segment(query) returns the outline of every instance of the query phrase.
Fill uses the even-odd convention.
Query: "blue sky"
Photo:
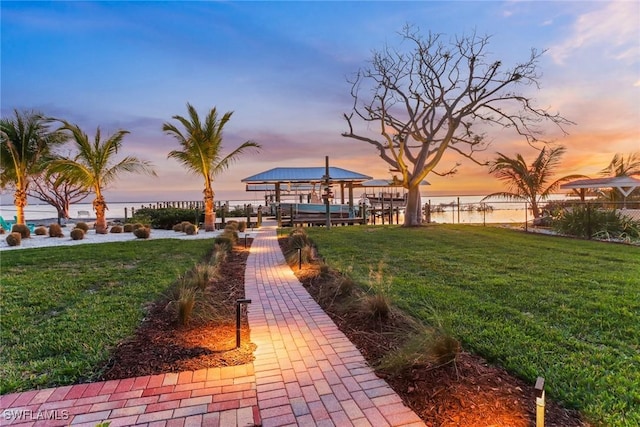
[[[218,199],[252,199],[255,195],[245,193],[240,179],[277,166],[323,166],[326,154],[334,165],[378,177],[389,177],[388,168],[369,145],[341,137],[347,127],[342,115],[349,112],[352,104],[347,79],[365,65],[373,50],[400,44],[397,33],[406,22],[418,26],[424,35],[429,31],[451,35],[474,32],[492,35],[489,51],[507,65],[526,59],[531,48],[548,50],[540,62],[541,90],[532,94],[541,106],[549,106],[578,124],[568,129],[570,135],[557,141],[568,148],[560,173],[596,175],[617,152],[627,153],[640,150],[640,2],[526,2],[429,2],[1,2],[1,83],[0,104],[3,118],[15,109],[34,109],[78,124],[91,136],[98,125],[107,134],[121,128],[131,131],[125,140],[123,151],[154,162],[159,177],[123,176],[106,194],[112,201],[180,200],[201,198],[202,179],[188,174],[175,160],[165,158],[178,145],[160,129],[174,114],[186,115],[186,102],[192,103],[202,114],[215,105],[220,112],[235,111],[225,131],[225,147],[232,148],[249,139],[263,144],[263,153],[246,155],[215,182]],[[501,184],[470,161],[463,161],[457,176],[427,178],[433,185],[425,189],[427,194],[485,194],[502,189]],[[489,150],[479,160],[489,160],[498,151],[532,158],[536,153],[519,138],[499,132]],[[447,169],[460,159],[452,155],[446,157],[441,169]]]

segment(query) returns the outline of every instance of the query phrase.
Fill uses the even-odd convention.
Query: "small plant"
[[[184,326],[188,325],[190,321],[195,303],[196,291],[192,288],[185,287],[182,291],[180,297],[178,301],[178,316],[180,324]]]
[[[61,238],[59,237],[64,237],[64,235],[62,231],[62,227],[58,224],[54,223],[49,225],[49,236],[52,237]]]
[[[126,233],[130,233],[134,231],[134,224],[128,223],[123,226],[123,231]]]
[[[461,349],[459,341],[443,330],[437,328],[433,329],[422,326],[420,326],[401,347],[387,354],[380,362],[378,368],[383,371],[396,374],[407,369],[419,367],[435,367],[444,365],[450,363],[454,363]]]
[[[377,320],[384,320],[389,317],[391,310],[389,293],[390,293],[392,278],[384,274],[384,262],[382,259],[375,270],[370,265],[369,270],[369,289],[371,293],[364,297],[363,305],[369,316]]]
[[[245,221],[240,221],[238,224],[238,231],[240,232],[244,232],[246,230],[247,226],[247,222]]]
[[[193,224],[189,221],[183,221],[180,223],[181,229],[181,231],[185,232],[187,227]]]
[[[89,230],[89,225],[85,222],[78,222],[75,226],[75,228],[80,229],[84,231],[84,233],[87,233]]]
[[[232,238],[228,236],[222,235],[220,235],[214,239],[214,243],[217,252],[224,252],[225,254],[230,252],[233,248],[234,244]]]
[[[22,238],[22,239],[29,238],[31,233],[29,227],[25,224],[14,224],[12,228],[12,232],[16,232],[20,234]]]
[[[214,265],[219,265],[225,261],[228,255],[229,251],[225,250],[220,244],[214,244],[214,250],[212,255],[211,262]]]
[[[200,290],[204,290],[211,281],[215,280],[220,278],[220,274],[219,269],[217,265],[213,265],[201,263],[194,266],[193,270],[191,272],[190,277],[194,286]]]
[[[10,246],[19,246],[21,243],[22,237],[20,233],[16,232],[12,232],[7,235],[6,240],[7,244]]]
[[[46,227],[42,226],[40,226],[36,228],[34,232],[35,232],[35,235],[42,236],[46,235],[47,234],[47,230]]]
[[[136,229],[145,228],[145,226],[141,223],[138,222],[133,224],[133,230],[135,231]]]
[[[178,223],[180,224],[176,224],[172,226],[173,231],[178,232],[182,232],[184,231],[184,227],[183,227],[182,223]]]
[[[150,237],[151,229],[146,227],[142,226],[133,230],[133,233],[137,238],[146,239]]]
[[[239,236],[237,231],[232,231],[228,230],[224,229],[226,230],[218,237],[224,237],[229,239],[232,243],[232,245],[234,245],[238,243]]]
[[[70,233],[70,238],[71,236],[72,240],[80,240],[84,239],[85,233],[85,232],[83,229],[79,228],[74,228]]]
[[[122,233],[123,231],[123,227],[119,225],[115,225],[111,227],[110,232],[110,233],[114,233],[114,234],[118,233]]]
[[[194,235],[198,234],[198,228],[193,224],[189,224],[184,227],[184,232],[188,235]]]
[[[4,233],[6,232],[5,229],[0,226],[0,235],[6,234]]]
[[[239,222],[236,220],[229,220],[231,221],[227,221],[224,229],[227,230],[234,231],[238,231],[239,227]]]

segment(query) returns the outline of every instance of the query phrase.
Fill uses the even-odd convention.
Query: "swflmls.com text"
[[[50,420],[68,420],[70,415],[68,410],[38,410],[38,411],[23,409],[7,409],[2,412],[2,418],[8,421],[27,421]]]

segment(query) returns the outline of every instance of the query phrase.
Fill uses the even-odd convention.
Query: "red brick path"
[[[246,296],[252,300],[248,310],[252,341],[257,345],[254,363],[235,367],[213,368],[189,372],[173,373],[31,391],[0,396],[0,425],[27,426],[94,426],[103,421],[109,421],[111,427],[135,425],[152,427],[195,426],[333,426],[425,426],[384,381],[375,375],[360,353],[309,295],[286,264],[278,244],[274,225],[267,223],[257,232],[247,264],[245,279]]]

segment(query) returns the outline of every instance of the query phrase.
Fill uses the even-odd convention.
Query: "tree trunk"
[[[16,224],[25,224],[25,220],[24,207],[28,204],[27,197],[27,193],[25,189],[16,189],[14,196],[14,204],[16,208]],[[9,232],[12,230],[8,230]]]
[[[215,230],[215,218],[214,199],[214,195],[212,189],[205,189],[204,194],[204,207],[205,219],[204,223],[206,232],[213,231]]]
[[[421,206],[421,199],[419,186],[414,186],[416,187],[409,188],[408,195],[407,204],[405,212],[405,216],[404,225],[406,227],[418,226],[422,224]]]
[[[107,209],[106,203],[103,197],[100,196],[93,201],[93,207],[95,211],[96,215],[95,229],[97,234],[107,234],[107,226],[105,214]]]
[[[535,201],[531,201],[531,207],[534,218],[535,219],[539,218],[541,215],[541,213],[537,202]]]

